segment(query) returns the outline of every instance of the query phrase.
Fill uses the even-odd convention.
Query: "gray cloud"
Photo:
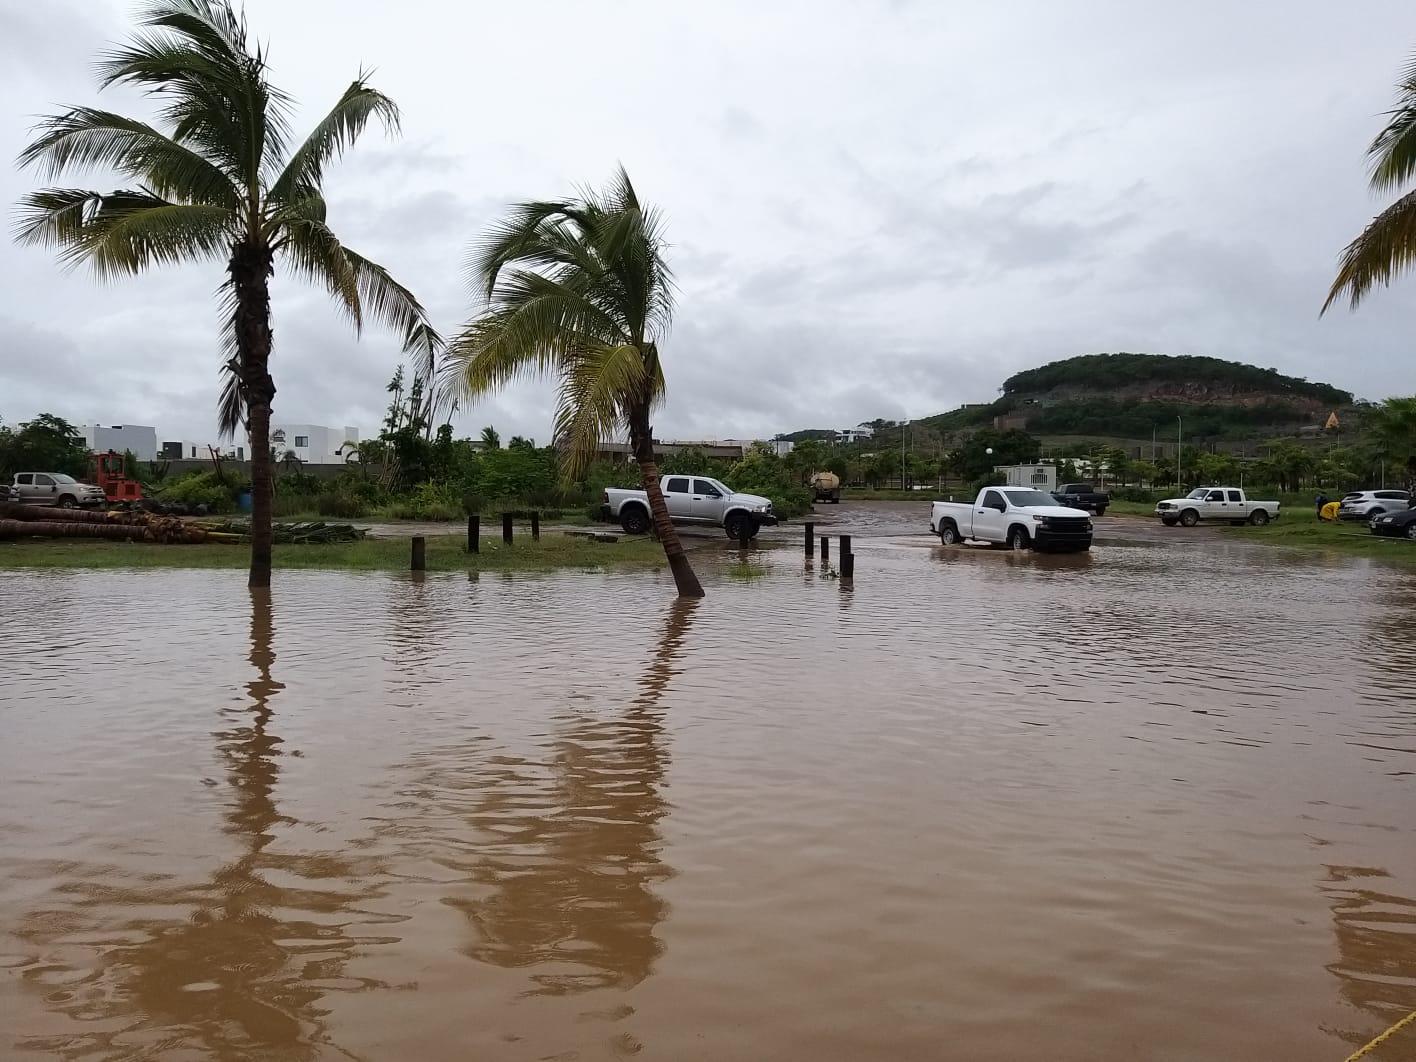
[[[1408,338],[1416,325],[1416,277],[1356,313],[1316,316],[1339,250],[1378,208],[1364,190],[1362,156],[1411,44],[1389,32],[1407,21],[1398,0],[1375,0],[1363,19],[1331,20],[1329,5],[1301,0],[1276,22],[1267,9],[1209,1],[1163,9],[1105,0],[1081,8],[1038,1],[970,8],[915,3],[751,5],[742,0],[691,11],[631,0],[613,28],[618,46],[639,57],[610,77],[585,77],[585,61],[612,32],[595,9],[570,2],[453,9],[434,0],[407,0],[395,25],[377,0],[248,1],[250,23],[271,46],[276,79],[306,105],[297,124],[308,125],[364,63],[404,108],[403,139],[391,142],[372,132],[329,176],[330,222],[347,240],[410,284],[448,332],[474,311],[462,270],[468,247],[511,200],[567,195],[623,162],[665,214],[681,294],[675,328],[665,347],[672,398],[656,422],[661,436],[738,436],[935,412],[992,396],[1009,373],[1052,359],[1106,348],[1205,353],[1274,366],[1373,396],[1416,391]],[[0,244],[0,415],[12,422],[48,410],[76,419],[153,423],[173,438],[214,435],[218,265],[188,267],[106,285],[61,270],[44,251]],[[320,294],[281,274],[275,287],[277,412],[288,419],[376,428],[399,355],[396,339],[372,327],[358,338]],[[0,0],[0,145],[14,158],[35,115],[59,104],[94,102],[92,60],[129,23],[127,0],[44,7]],[[459,414],[461,431],[494,422],[504,433],[547,437],[554,394],[545,383],[521,385]],[[12,204],[35,178],[1,168],[0,197]],[[151,104],[134,93],[105,93],[103,105],[140,114]],[[529,80],[514,42],[536,39],[539,65]],[[509,42],[466,61],[466,41]]]

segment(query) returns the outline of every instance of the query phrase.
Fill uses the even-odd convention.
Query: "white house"
[[[165,459],[184,460],[210,460],[212,448],[225,458],[244,461],[247,455],[247,447],[243,445],[232,445],[228,443],[212,443],[189,440],[172,440],[163,442],[160,449],[160,456]]]
[[[838,429],[835,433],[835,441],[839,444],[848,444],[872,439],[875,431],[870,425],[863,423],[854,428]]]
[[[114,425],[93,424],[82,426],[80,430],[89,449],[98,452],[115,451],[119,453],[130,450],[138,460],[153,460],[158,454],[156,427],[124,424]]]
[[[271,445],[278,460],[291,452],[301,461],[310,464],[345,464],[352,445],[359,442],[358,428],[348,426],[337,428],[311,424],[273,424],[271,428]]]

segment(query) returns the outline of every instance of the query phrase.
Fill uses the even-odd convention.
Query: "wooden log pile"
[[[0,503],[0,539],[14,539],[23,537],[82,538],[163,543],[240,542],[240,536],[213,532],[177,517],[140,512],[101,512],[71,509],[43,508],[13,503]]]

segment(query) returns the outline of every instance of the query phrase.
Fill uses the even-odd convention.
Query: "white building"
[[[164,459],[173,460],[210,460],[212,448],[223,458],[245,461],[247,454],[247,447],[243,445],[233,445],[229,443],[212,443],[189,440],[169,440],[162,443],[159,455]]]
[[[124,424],[114,425],[93,424],[82,426],[80,430],[89,449],[98,452],[115,451],[119,453],[130,450],[138,460],[153,460],[158,454],[156,427]]]
[[[862,423],[853,428],[839,429],[835,431],[835,441],[839,444],[848,444],[872,439],[875,431],[870,425]]]
[[[1057,483],[1057,469],[1055,463],[1039,461],[1035,463],[1009,466],[996,466],[994,472],[1006,476],[1006,485],[1032,487],[1048,492],[1055,490]]]
[[[271,425],[271,445],[277,459],[283,459],[287,453],[293,453],[302,462],[310,464],[344,464],[353,446],[359,443],[359,433],[357,428],[349,426],[338,428],[309,424],[282,424]]]

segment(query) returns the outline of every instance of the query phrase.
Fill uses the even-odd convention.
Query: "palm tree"
[[[482,429],[480,436],[484,449],[489,450],[499,450],[501,447],[500,435],[493,426],[489,425]]]
[[[447,363],[453,386],[470,397],[485,394],[523,376],[555,376],[559,391],[553,434],[563,452],[562,474],[571,483],[595,456],[600,440],[627,430],[640,469],[656,533],[664,549],[680,597],[702,597],[703,591],[673,527],[660,489],[650,416],[666,392],[659,346],[672,316],[673,290],[658,213],[641,203],[623,168],[603,192],[585,191],[582,199],[530,202],[515,207],[475,252],[472,265],[479,280],[486,311],[450,343]]]
[[[375,263],[344,246],[328,226],[321,184],[326,167],[354,142],[372,118],[396,131],[399,112],[392,101],[358,77],[303,142],[291,148],[289,138],[290,98],[268,82],[265,52],[248,46],[245,23],[225,0],[154,0],[138,17],[143,30],[100,63],[101,87],[120,84],[142,87],[160,101],[156,126],[95,108],[78,107],[44,119],[18,161],[41,168],[49,181],[68,171],[98,168],[117,172],[131,187],[107,193],[64,187],[33,192],[24,197],[16,236],[21,242],[55,247],[68,265],[86,262],[104,279],[186,261],[225,260],[228,277],[222,286],[224,384],[219,406],[221,430],[230,436],[244,423],[252,451],[253,514],[250,586],[269,586],[272,548],[272,464],[269,429],[275,386],[268,368],[273,343],[268,284],[278,258],[297,274],[325,286],[359,330],[367,314],[402,333],[406,351],[416,352],[430,366],[441,341],[414,295]]]
[[[1394,277],[1416,263],[1416,188],[1412,188],[1373,219],[1357,238],[1345,248],[1340,258],[1338,273],[1322,308],[1323,313],[1344,294],[1354,310],[1375,283],[1389,286]],[[1367,149],[1371,166],[1370,187],[1379,194],[1398,191],[1416,176],[1416,57],[1412,58],[1397,87],[1397,107],[1388,113],[1388,122]]]

